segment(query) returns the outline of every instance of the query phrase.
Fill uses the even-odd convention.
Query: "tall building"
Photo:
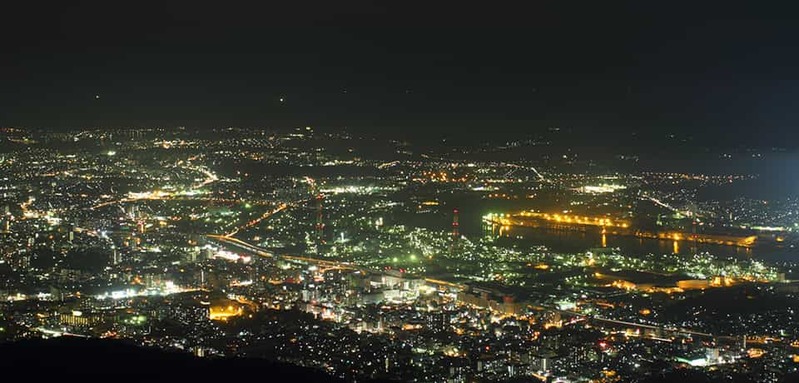
[[[316,206],[317,212],[315,229],[316,231],[316,238],[317,244],[324,244],[324,235],[323,237],[324,232],[323,213],[323,205],[324,195],[320,193],[316,197]]]
[[[458,248],[458,242],[460,237],[459,226],[459,212],[457,208],[453,209],[452,227],[450,249],[450,253],[453,254],[457,252]]]

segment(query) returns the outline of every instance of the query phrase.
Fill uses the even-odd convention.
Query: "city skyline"
[[[96,2],[4,5],[0,31],[0,354],[7,373],[31,379],[164,381],[254,379],[277,381],[496,383],[629,383],[698,382],[789,383],[799,381],[799,147],[797,83],[799,21],[788,5],[770,3],[529,2],[525,4],[445,2],[307,1],[240,4],[168,1],[155,4]]]

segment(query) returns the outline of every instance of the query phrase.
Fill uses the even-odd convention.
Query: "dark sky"
[[[283,127],[311,125],[421,135],[472,131],[532,134],[554,125],[611,139],[635,132],[641,135],[692,135],[696,140],[770,144],[799,141],[795,128],[799,119],[799,23],[793,8],[728,2],[692,2],[526,1],[524,8],[494,1],[479,2],[347,1],[285,1],[251,2],[162,2],[154,7],[140,2],[20,2],[16,5],[3,4],[0,19],[0,126],[52,127],[184,125],[188,127],[238,126]]]

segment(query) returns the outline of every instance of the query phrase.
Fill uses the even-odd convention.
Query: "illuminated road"
[[[246,224],[236,228],[230,232],[224,235],[226,237],[232,237],[236,235],[239,231],[247,229],[252,227],[258,224],[262,221],[286,209],[288,205],[284,203],[274,210],[265,213],[259,217],[246,223]]]
[[[675,208],[653,197],[644,195],[644,199],[647,199],[660,206],[670,210],[673,212],[678,213],[679,211]]]
[[[577,312],[565,310],[561,310],[553,307],[543,307],[546,309],[560,312],[572,316],[583,317],[590,321],[619,325],[629,327],[647,329],[668,333],[674,333],[695,336],[713,338],[713,334],[706,333],[685,329],[671,328],[664,326],[646,324],[630,322],[595,316],[592,316]],[[282,255],[278,258],[289,260],[303,262],[329,268],[358,270],[364,272],[379,273],[379,272],[348,263],[301,256]],[[229,236],[213,235],[206,236],[217,241],[238,247],[264,257],[276,257],[273,253],[259,247]],[[466,289],[466,285],[430,278],[423,278],[427,283],[462,290]]]
[[[220,242],[238,247],[251,252],[257,255],[264,257],[274,257],[274,254],[263,249],[240,240],[229,236],[223,235],[218,235],[208,234],[207,237]]]
[[[168,200],[173,201],[200,201],[218,203],[224,203],[233,204],[242,202],[241,200],[235,199],[228,199],[212,197],[208,198],[204,197],[195,197],[188,195],[184,195],[172,193],[165,193],[146,193],[150,195],[143,195],[145,193],[137,194],[137,195],[124,198],[107,201],[93,206],[89,209],[95,210],[102,207],[123,203],[146,200],[159,200],[164,201]]]
[[[423,279],[428,283],[443,286],[455,288],[459,290],[464,290],[468,287],[466,285],[460,284],[455,283],[437,279],[427,278]]]
[[[379,274],[380,272],[352,264],[348,262],[342,262],[315,258],[302,256],[284,255],[280,255],[279,258],[287,260],[303,262],[325,268],[334,269],[341,269],[356,270],[367,273],[375,273]],[[208,238],[227,244],[238,247],[263,257],[273,258],[275,255],[267,250],[238,239],[229,236],[219,235],[207,235]],[[427,283],[462,290],[466,289],[465,285],[450,282],[431,278],[423,278]]]
[[[141,200],[156,200],[177,199],[196,196],[200,194],[199,189],[209,185],[219,180],[218,176],[213,173],[204,167],[200,166],[194,166],[189,163],[185,165],[183,160],[177,162],[175,166],[180,167],[185,170],[202,173],[205,177],[201,182],[192,185],[188,191],[177,192],[163,191],[158,190],[154,191],[137,193],[128,193],[127,197],[112,200],[96,204],[89,209],[94,210],[102,207],[116,204]],[[195,200],[197,198],[186,198]]]
[[[531,170],[538,176],[540,181],[547,181],[543,175],[535,168],[531,166],[523,166],[511,163],[502,163],[502,165],[507,166],[513,168],[513,170],[506,175],[508,176],[514,172],[517,169]]]
[[[555,307],[541,307],[544,309],[556,311],[565,314],[585,318],[590,321],[624,326],[634,328],[648,329],[664,333],[672,333],[703,337],[713,338],[715,335],[686,329],[671,328],[663,326],[630,322],[596,316],[592,316],[573,311],[561,310]],[[380,271],[372,270],[346,262],[335,261],[302,256],[282,255],[279,258],[292,261],[297,261],[315,265],[323,268],[356,270],[368,273],[373,273],[380,274]],[[267,250],[228,235],[207,235],[208,238],[230,245],[235,246],[263,257],[275,258],[275,255]],[[442,280],[430,278],[423,278],[428,283],[442,287],[460,290],[464,290],[469,286]],[[285,204],[280,207],[285,208]],[[661,339],[652,337],[652,339]]]
[[[296,207],[300,205],[309,201],[309,199],[302,199],[296,201],[285,203],[281,203],[275,210],[269,211],[265,213],[261,216],[255,219],[250,221],[243,225],[236,228],[224,235],[226,237],[233,237],[237,234],[242,230],[253,227],[263,221],[280,212],[285,210],[290,207]],[[310,200],[311,201],[315,200],[312,197]]]
[[[67,336],[77,337],[84,338],[90,338],[90,336],[83,335],[70,333],[61,331],[47,329],[42,327],[38,327],[34,329],[44,334],[49,335],[54,337]]]
[[[281,255],[278,258],[293,261],[298,261],[325,267],[368,271],[368,270],[346,262],[340,262],[301,256]],[[263,257],[273,258],[275,255],[267,250],[230,236],[218,235],[207,235],[207,237],[220,242],[238,247]]]
[[[680,210],[669,205],[655,198],[650,196],[644,195],[642,198],[650,201],[654,203],[659,206],[663,207],[675,213],[677,213],[686,216],[690,216],[694,215],[698,217],[701,217],[697,214],[689,211],[680,211]]]
[[[196,171],[203,174],[207,177],[198,184],[193,186],[192,189],[199,189],[203,187],[207,186],[219,180],[217,176],[209,170],[203,167],[193,167],[189,166],[188,169]]]
[[[560,312],[560,313],[574,316],[583,317],[590,321],[601,322],[620,325],[628,327],[640,328],[666,332],[713,338],[713,334],[704,333],[685,329],[669,328],[669,327],[654,325],[630,322],[617,320],[596,316],[587,315],[582,313],[566,310],[562,310],[552,307],[546,307],[546,309]]]

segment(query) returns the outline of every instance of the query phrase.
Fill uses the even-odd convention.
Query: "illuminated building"
[[[101,313],[93,312],[88,312],[73,310],[73,311],[61,313],[59,315],[59,321],[64,325],[79,327],[88,327],[96,325],[102,322],[104,318]]]

